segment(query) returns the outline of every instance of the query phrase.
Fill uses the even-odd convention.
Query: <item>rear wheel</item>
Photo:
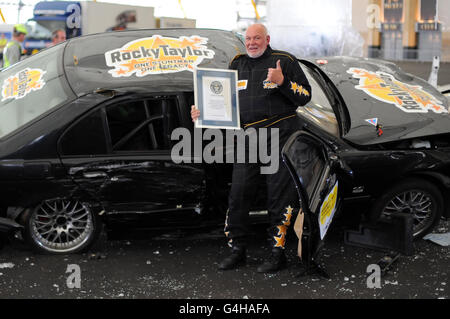
[[[372,220],[376,220],[381,217],[388,218],[393,215],[401,213],[411,214],[413,217],[413,235],[414,239],[420,238],[432,231],[432,230],[439,221],[442,214],[443,207],[443,201],[442,194],[436,186],[426,180],[416,179],[408,179],[395,185],[389,189],[379,198],[373,206],[370,213]]]
[[[33,247],[40,252],[58,254],[78,253],[87,250],[97,239],[101,229],[101,223],[98,217],[87,204],[75,200],[57,199],[44,201],[32,210],[28,210],[24,215],[25,229],[24,237]]]

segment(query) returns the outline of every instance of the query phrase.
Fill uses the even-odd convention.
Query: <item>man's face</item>
[[[66,41],[66,36],[65,32],[59,31],[61,32],[57,32],[57,34],[55,38],[54,37],[54,42],[55,44]]]
[[[257,58],[263,54],[269,44],[270,40],[270,36],[267,35],[262,27],[257,25],[252,25],[247,29],[245,37],[246,50],[248,55],[253,58]]]
[[[24,33],[20,33],[17,37],[17,40],[20,42],[24,42],[26,35]]]

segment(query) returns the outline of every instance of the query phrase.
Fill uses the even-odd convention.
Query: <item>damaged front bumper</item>
[[[23,226],[10,219],[0,217],[0,247],[3,245],[4,241],[15,233],[23,228]]]

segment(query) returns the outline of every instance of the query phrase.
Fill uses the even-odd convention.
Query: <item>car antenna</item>
[[[439,56],[434,56],[433,59],[431,72],[428,81],[428,83],[436,88],[437,88],[438,82],[438,73],[440,66],[440,60]]]

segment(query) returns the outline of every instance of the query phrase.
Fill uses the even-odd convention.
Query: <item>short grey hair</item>
[[[57,37],[59,32],[63,32],[65,33],[67,32],[63,29],[56,29],[58,30],[54,30],[52,33],[52,40],[56,38]]]
[[[253,26],[258,26],[262,28],[265,35],[265,36],[269,35],[267,27],[265,25],[261,23],[256,23],[251,25],[248,27]]]

